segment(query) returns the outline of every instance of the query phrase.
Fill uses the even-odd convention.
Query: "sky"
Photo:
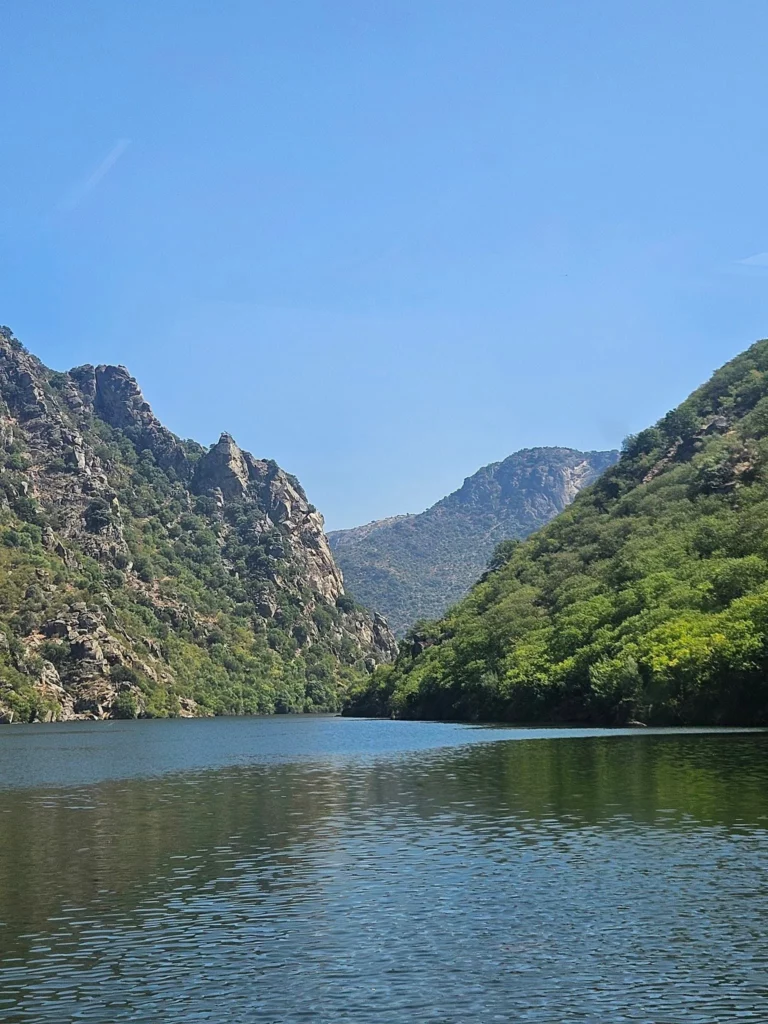
[[[768,332],[768,3],[761,0],[252,0],[34,0],[0,7],[3,78],[0,107],[0,320],[48,365],[61,370],[87,362],[124,363],[139,381],[157,416],[176,433],[210,445],[226,430],[245,448],[297,474],[331,530],[429,506],[481,466],[527,446],[613,447],[667,412],[725,361]]]

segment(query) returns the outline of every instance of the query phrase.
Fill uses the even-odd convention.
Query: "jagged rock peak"
[[[305,575],[312,588],[330,602],[334,602],[344,594],[343,577],[335,562],[325,536],[323,517],[307,500],[306,495],[295,477],[281,469],[274,461],[257,459],[249,452],[241,450],[230,434],[223,432],[219,439],[197,463],[191,485],[193,493],[214,497],[221,510],[231,501],[245,501],[263,510],[271,523],[302,548],[305,565]]]
[[[223,432],[217,443],[201,458],[197,464],[192,482],[192,489],[197,493],[219,491],[223,498],[238,499],[244,496],[248,488],[250,478],[249,467],[244,454],[230,434]]]
[[[67,375],[81,395],[86,409],[112,427],[128,432],[143,448],[148,449],[163,468],[172,468],[183,478],[189,476],[190,468],[183,448],[176,437],[155,417],[137,382],[124,365],[103,364],[96,366],[87,364],[70,370]]]
[[[123,365],[100,365],[95,368],[95,384],[96,388],[95,405],[99,415],[113,426],[123,428],[141,426],[157,422],[148,403],[145,399],[137,382]]]
[[[38,419],[46,415],[48,408],[45,393],[41,385],[42,364],[24,348],[7,327],[0,327],[0,384],[1,396],[11,412],[22,422]]]
[[[86,364],[70,369],[67,375],[84,398],[91,411],[113,427],[127,429],[143,426],[150,421],[157,422],[136,381],[130,374],[126,367],[103,364],[96,366]]]

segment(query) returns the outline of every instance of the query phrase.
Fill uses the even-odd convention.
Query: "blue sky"
[[[123,362],[135,374],[158,415],[176,432],[211,444],[224,429],[258,456],[272,457],[298,475],[333,529],[428,506],[482,465],[529,445],[611,448],[679,402],[716,367],[768,331],[767,86],[768,3],[763,0],[525,0],[255,0],[69,1],[5,4],[0,15],[4,95],[0,105],[0,316],[33,351],[58,370],[84,362]]]

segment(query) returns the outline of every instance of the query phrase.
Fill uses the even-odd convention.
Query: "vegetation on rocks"
[[[176,437],[156,420],[135,382],[123,367],[83,366],[64,374],[50,371],[24,349],[8,328],[0,328],[0,720],[252,713],[337,709],[348,687],[396,650],[384,621],[363,611],[347,596],[323,532],[323,522],[296,480],[271,461],[255,459],[226,435],[210,449]]]
[[[409,634],[395,666],[382,667],[350,702],[348,712],[453,719],[625,723],[634,720],[650,723],[768,724],[768,341],[760,341],[715,373],[711,380],[654,426],[626,440],[620,461],[552,522],[524,542],[503,545],[484,579],[439,622],[418,624]]]

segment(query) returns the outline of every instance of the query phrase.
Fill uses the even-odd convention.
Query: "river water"
[[[141,1022],[145,1024],[287,1022],[386,1024],[479,1022],[705,1024],[768,1020],[768,734],[679,731],[521,730],[317,717],[18,726],[0,731],[0,1022]]]

